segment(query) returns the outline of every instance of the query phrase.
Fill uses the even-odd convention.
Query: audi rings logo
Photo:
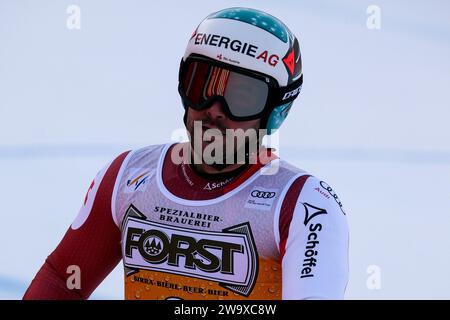
[[[254,209],[259,210],[270,211],[275,201],[279,191],[278,189],[267,189],[262,186],[256,186],[249,191],[247,199],[245,204],[245,208]]]
[[[335,192],[333,190],[326,182],[322,181],[320,181],[320,183],[321,187],[325,189],[334,199],[339,206],[343,214],[346,215],[345,210],[344,212],[343,206],[339,198]]]
[[[257,198],[270,199],[275,197],[276,193],[274,192],[262,191],[258,190],[254,190],[251,192],[251,196]]]

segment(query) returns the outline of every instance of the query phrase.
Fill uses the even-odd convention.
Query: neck
[[[206,164],[203,163],[199,164],[192,163],[191,167],[198,173],[202,174],[213,175],[219,175],[236,171],[240,171],[237,169],[243,168],[247,166],[247,164],[235,164],[225,165],[222,170],[222,168],[218,166],[213,166]]]

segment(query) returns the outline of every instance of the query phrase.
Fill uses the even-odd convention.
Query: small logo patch
[[[278,196],[278,189],[268,189],[261,187],[254,187],[247,198],[245,205],[245,208],[263,210],[267,211],[271,210],[274,201]]]
[[[141,191],[141,192],[145,191],[148,185],[148,181],[150,178],[154,173],[154,171],[151,171],[145,168],[132,168],[131,167],[129,176],[127,177],[126,184],[125,193],[132,193],[136,191]]]

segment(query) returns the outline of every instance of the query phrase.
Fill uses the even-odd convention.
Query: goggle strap
[[[301,77],[285,87],[279,88],[275,94],[274,97],[274,105],[280,105],[285,104],[291,102],[295,100],[299,94],[301,90],[303,82],[303,75],[302,73]]]

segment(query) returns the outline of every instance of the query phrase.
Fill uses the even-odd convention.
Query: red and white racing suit
[[[198,173],[187,163],[175,164],[169,155],[176,144],[150,146],[121,154],[98,173],[90,186],[78,215],[58,246],[48,257],[24,295],[24,299],[86,299],[119,262],[124,261],[125,299],[343,299],[348,277],[348,229],[346,217],[341,202],[331,187],[323,181],[273,156],[267,162],[248,165],[234,173],[208,176]],[[81,271],[81,289],[69,289],[66,284],[68,266],[78,266]]]

